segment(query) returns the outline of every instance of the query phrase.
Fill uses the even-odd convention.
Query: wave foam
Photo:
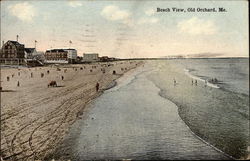
[[[191,70],[185,69],[184,70],[186,75],[193,79],[195,79],[205,83],[206,80],[203,79],[197,76],[191,74],[190,71]],[[220,88],[220,87],[216,85],[209,82],[207,82],[207,86],[209,86],[213,88]]]

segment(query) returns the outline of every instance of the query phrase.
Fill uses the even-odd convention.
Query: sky
[[[26,45],[24,47],[34,47],[37,40],[36,47],[38,51],[43,51],[54,48],[75,48],[81,57],[84,53],[99,53],[100,56],[106,56],[122,58],[163,57],[173,55],[184,55],[204,53],[214,53],[219,54],[224,57],[249,57],[248,8],[248,2],[243,0],[227,1],[173,1],[140,0],[135,1],[131,0],[89,0],[85,1],[65,0],[58,1],[34,0],[24,1],[22,0],[16,1],[5,0],[1,2],[1,46],[3,41],[16,40],[16,35],[19,35],[19,42]],[[219,7],[225,8],[227,12],[198,12],[197,8],[216,8],[217,11]],[[183,9],[187,12],[173,12],[171,8],[178,8]],[[165,9],[169,8],[171,12],[157,12],[157,8]],[[194,8],[197,12],[188,12],[188,8]]]

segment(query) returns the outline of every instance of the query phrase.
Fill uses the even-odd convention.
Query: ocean
[[[249,63],[249,59],[235,59],[181,59],[148,61],[142,66],[126,74],[117,81],[117,86],[106,91],[98,98],[87,107],[83,114],[83,118],[73,124],[68,135],[56,151],[50,158],[79,160],[114,159],[137,159],[135,160],[147,159],[237,159],[246,157],[249,143]],[[219,81],[215,83],[208,81],[215,78]],[[198,84],[193,83],[196,79]]]

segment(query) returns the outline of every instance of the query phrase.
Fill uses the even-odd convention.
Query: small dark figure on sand
[[[51,87],[57,87],[57,85],[56,81],[52,81],[48,84],[48,88]]]
[[[197,87],[197,80],[195,80],[195,84]]]
[[[7,81],[11,80],[9,79],[11,78],[7,77]]]
[[[192,86],[193,84],[193,78],[192,80]]]
[[[64,76],[61,76],[61,79],[64,80]]]
[[[20,85],[19,80],[17,83],[18,88]]]
[[[174,78],[174,87],[177,83],[175,79]]]
[[[205,88],[207,85],[207,80],[205,80]]]
[[[97,81],[96,86],[96,93],[99,89],[99,83]]]
[[[31,79],[33,77],[33,73],[31,73]]]
[[[50,71],[48,69],[47,73],[48,75]]]

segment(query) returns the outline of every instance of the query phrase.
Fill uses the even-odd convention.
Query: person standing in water
[[[205,80],[205,88],[207,85],[207,80]]]
[[[197,80],[195,80],[195,84],[197,87]]]

